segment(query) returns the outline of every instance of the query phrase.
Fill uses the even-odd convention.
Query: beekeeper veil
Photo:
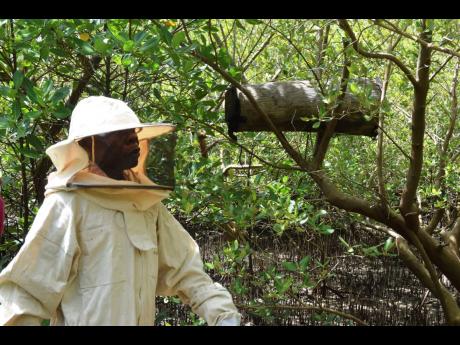
[[[46,151],[57,170],[50,174],[48,180],[47,190],[94,188],[130,189],[152,189],[170,191],[174,188],[174,154],[176,138],[174,125],[163,123],[141,123],[136,115],[124,101],[101,96],[91,96],[78,103],[72,113],[68,137],[67,139],[51,146]],[[94,136],[120,131],[134,128],[139,141],[140,153],[137,166],[124,172],[128,180],[118,180],[96,174],[90,169],[94,161]],[[92,139],[92,151],[88,153],[77,143],[81,140],[89,137]]]

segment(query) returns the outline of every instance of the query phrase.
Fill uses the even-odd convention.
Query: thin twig
[[[346,19],[338,19],[339,25],[344,32],[351,38],[353,47],[359,54],[364,56],[370,58],[384,59],[389,60],[396,64],[403,72],[413,85],[416,89],[418,86],[418,82],[412,74],[405,64],[404,64],[395,56],[391,54],[385,53],[372,53],[364,50],[360,47],[357,39],[355,34],[352,29],[348,23]]]
[[[453,57],[453,55],[450,55],[442,65],[436,70],[429,79],[429,82],[431,82],[435,77],[446,65]]]
[[[305,57],[300,50],[293,42],[293,41],[282,32],[276,28],[269,24],[270,27],[278,33],[286,40],[290,43],[290,45],[294,48],[305,63],[308,67],[309,69],[312,73],[315,79],[318,84],[318,86],[322,95],[325,96],[325,93],[324,88],[317,74],[314,69]]]
[[[388,139],[390,139],[395,146],[401,151],[406,158],[410,160],[412,159],[398,144],[387,134],[383,128],[379,126],[378,128],[386,135]]]
[[[403,31],[398,28],[392,23],[387,20],[383,20],[390,26],[383,25],[381,21],[376,21],[375,24],[380,26],[386,29],[397,33],[403,35],[403,36],[419,43],[423,46],[429,49],[449,54],[453,56],[460,57],[460,50],[454,51],[450,49],[446,48],[443,48],[435,45],[431,42],[427,42],[427,41],[419,37],[415,37]]]

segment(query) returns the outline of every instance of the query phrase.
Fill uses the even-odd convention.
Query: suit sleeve
[[[38,212],[24,243],[18,253],[5,269],[0,274],[0,325],[39,325],[43,319],[49,319],[54,317],[68,283],[76,276],[78,260],[80,250],[77,242],[75,230],[74,213],[69,205],[65,203],[59,195],[51,194],[44,202]]]
[[[219,324],[222,320],[230,318],[240,320],[241,316],[238,312],[228,291],[220,283],[214,283],[204,270],[198,246],[197,244],[181,225],[161,203],[158,216],[158,226],[159,270],[157,290],[157,294],[167,296],[178,295],[182,302],[191,306],[192,311],[205,319],[209,325]]]

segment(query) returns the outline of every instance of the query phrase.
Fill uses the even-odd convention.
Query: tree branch
[[[379,21],[374,21],[376,25],[378,25],[388,30],[392,31],[412,40],[417,42],[428,49],[437,51],[449,54],[452,56],[455,56],[460,58],[460,51],[454,51],[450,49],[446,48],[443,48],[435,45],[429,40],[424,39],[421,37],[415,37],[403,31],[398,28],[392,23],[387,20],[384,20],[386,24],[390,25],[388,26],[384,25]]]
[[[434,214],[427,226],[422,230],[425,231],[429,234],[432,234],[444,216],[445,210],[444,208],[440,208],[442,209],[437,209],[434,213]]]
[[[417,81],[408,68],[395,56],[391,54],[385,53],[374,53],[368,52],[364,50],[360,47],[357,39],[352,29],[348,23],[346,19],[339,19],[338,21],[341,29],[349,36],[352,41],[353,48],[361,55],[370,58],[382,59],[386,59],[391,61],[397,65],[410,81],[415,89],[419,83]]]
[[[346,50],[350,43],[345,40],[343,41],[344,55],[344,61],[342,70],[342,74],[340,84],[340,92],[334,105],[332,109],[332,115],[331,113],[332,120],[330,120],[324,131],[325,132],[319,131],[317,135],[318,144],[317,148],[314,153],[313,162],[313,166],[315,170],[320,169],[321,166],[326,154],[331,139],[338,121],[337,114],[334,112],[341,106],[346,93],[349,77],[349,69],[351,62],[348,58]]]
[[[458,77],[460,66],[460,60],[457,58],[457,63],[455,68],[454,75],[450,92],[451,100],[451,107],[450,120],[449,127],[444,140],[441,151],[440,156],[439,167],[437,175],[435,179],[435,187],[440,190],[444,194],[446,189],[444,180],[446,163],[448,156],[448,150],[451,138],[452,138],[455,127],[457,121],[458,111],[458,102],[456,89],[458,84]],[[431,234],[434,231],[439,222],[440,222],[445,211],[444,208],[440,208],[435,211],[434,216],[428,225],[424,230]]]
[[[453,57],[453,55],[450,55],[446,60],[432,75],[429,80],[430,83],[436,76],[447,64]]]
[[[389,204],[387,192],[385,188],[385,183],[383,173],[383,162],[384,158],[383,143],[383,131],[379,131],[378,138],[376,158],[377,168],[377,174],[379,195],[384,206]],[[391,64],[389,61],[385,69],[381,95],[380,104],[382,104],[385,100],[387,90],[389,82],[391,71]],[[382,130],[384,127],[384,112],[380,110],[379,115],[379,121],[378,125]]]
[[[318,69],[318,79],[321,80],[322,74],[322,67],[321,67],[323,60],[325,52],[325,46],[327,45],[329,36],[330,27],[330,23],[327,23],[325,29],[323,28],[320,29],[318,40],[318,49],[316,65]]]
[[[423,152],[425,128],[426,103],[429,86],[429,69],[431,62],[431,50],[425,46],[421,45],[418,58],[417,69],[417,85],[414,89],[414,96],[412,118],[411,145],[411,159],[407,173],[405,190],[402,194],[400,202],[400,209],[409,226],[412,230],[416,231],[420,228],[420,224],[418,216],[419,210],[416,204],[416,192],[420,179],[423,162]],[[420,34],[426,39],[431,39],[432,33],[425,30],[425,21],[421,21],[424,31]]]
[[[383,160],[384,158],[383,141],[385,113],[380,109],[379,114],[379,121],[378,126],[380,129],[378,136],[378,140],[376,157],[377,167],[377,174],[379,195],[381,199],[382,205],[389,205],[389,201],[388,194],[385,188],[385,183],[383,173]],[[389,60],[385,68],[381,94],[380,105],[384,104],[386,96],[392,70],[392,65]],[[390,55],[400,41],[402,36],[398,36],[396,40],[393,42],[390,41],[387,51]]]
[[[452,252],[450,248],[424,231],[418,231],[417,236],[430,259],[448,278],[458,291],[460,289],[460,261],[459,256]],[[405,238],[412,241],[409,233]],[[409,228],[406,232],[414,234]]]
[[[127,96],[128,92],[128,85],[129,71],[128,66],[125,67],[124,84],[122,96],[122,100],[125,101],[126,101]],[[132,21],[130,18],[128,21],[128,36],[130,40],[132,36]]]
[[[275,34],[272,33],[264,43],[261,47],[251,58],[247,64],[246,63],[246,59],[242,64],[243,68],[242,73],[244,73],[252,64],[252,63],[257,57],[266,47],[274,36]]]
[[[439,299],[443,307],[443,310],[446,316],[448,323],[452,325],[460,325],[460,309],[452,295],[440,282],[436,271],[431,260],[419,239],[420,232],[414,232],[410,231],[407,233],[418,250],[425,264],[426,269],[429,274],[427,278],[426,272],[415,265],[413,256],[412,259],[412,267],[417,269],[413,271],[425,285],[427,287],[431,289]],[[404,246],[404,242],[400,239],[396,239],[400,241],[400,246]],[[402,255],[407,255],[409,249],[407,246],[406,253]],[[431,280],[431,285],[428,281]],[[408,258],[410,258],[409,254]]]
[[[414,273],[423,284],[426,287],[438,298],[440,299],[439,291],[435,287],[428,271],[419,261],[418,259],[410,249],[408,244],[406,240],[401,237],[396,237],[396,244],[398,251],[399,256],[410,270]]]
[[[460,258],[459,245],[460,247],[460,217],[457,217],[457,218],[453,227],[451,231],[447,231],[441,234],[444,240],[455,255]]]
[[[251,54],[257,46],[262,39],[269,24],[265,24],[264,28],[254,44],[250,49],[248,53],[241,63],[241,67],[246,66],[246,70],[250,65],[251,61],[250,63],[246,64],[249,60],[251,56]],[[267,41],[261,46],[263,46],[262,51],[266,45],[267,45],[274,35],[275,34],[271,34]],[[246,45],[241,56],[245,53],[246,49]],[[260,52],[259,51],[256,55],[260,54]],[[247,40],[247,45],[249,42],[249,40]],[[255,57],[250,60],[253,61]]]
[[[410,155],[403,150],[401,146],[395,142],[395,141],[383,128],[383,127],[378,126],[379,130],[381,130],[385,135],[398,149],[409,161],[412,159]]]

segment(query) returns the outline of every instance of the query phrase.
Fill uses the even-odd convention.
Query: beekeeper
[[[50,147],[46,150],[57,170],[49,175],[44,201],[20,250],[15,257],[0,274],[0,325],[39,325],[43,319],[50,319],[50,325],[153,325],[155,320],[155,296],[179,296],[183,303],[190,305],[193,312],[205,319],[208,325],[239,325],[240,317],[227,290],[218,283],[214,283],[204,271],[197,244],[160,201],[169,195],[169,190],[159,186],[147,177],[145,165],[149,139],[174,131],[174,125],[141,123],[135,113],[122,101],[100,96],[91,96],[79,102],[72,113],[68,138]]]

